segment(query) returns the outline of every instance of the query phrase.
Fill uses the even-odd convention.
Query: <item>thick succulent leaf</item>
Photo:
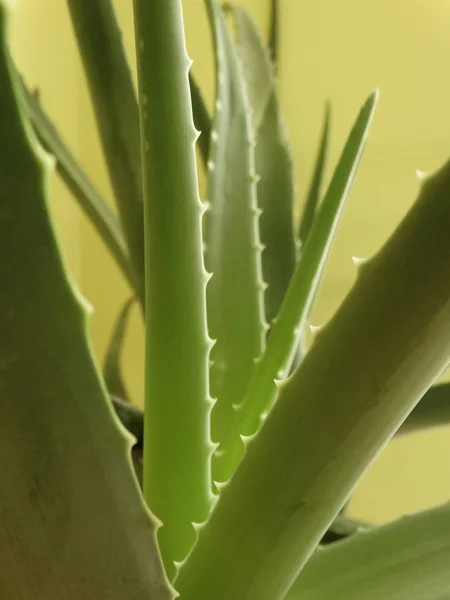
[[[376,104],[377,94],[372,94],[362,108],[344,148],[306,245],[301,255],[279,313],[272,327],[265,351],[257,364],[244,402],[236,412],[236,418],[230,431],[225,447],[229,475],[233,472],[243,453],[243,442],[240,435],[252,435],[258,430],[263,416],[271,407],[277,394],[275,381],[286,377],[300,341],[303,337],[308,315],[319,285],[344,206],[359,164]]]
[[[128,253],[127,245],[118,219],[98,192],[89,178],[77,162],[68,148],[54,125],[48,117],[37,99],[22,82],[21,87],[27,113],[41,143],[55,158],[57,171],[101,237],[116,261],[123,274],[133,288],[135,288],[135,277]]]
[[[356,534],[347,540],[317,551],[286,596],[286,600],[321,600],[326,599],[343,600],[444,600],[449,597],[450,585],[450,504],[409,516],[387,525]]]
[[[200,89],[192,73],[189,73],[189,80],[191,96],[194,124],[196,130],[200,132],[200,136],[198,140],[198,145],[203,162],[206,168],[209,158],[209,154],[211,131],[211,119]]]
[[[112,0],[98,0],[91,2],[76,0],[66,0],[69,10],[88,84],[102,144],[103,151],[116,199],[122,225],[139,287],[137,295],[143,306],[144,296],[144,242],[142,188],[142,176],[140,146],[139,110],[130,70],[123,45],[121,32],[115,14]]]
[[[324,119],[320,142],[311,182],[305,202],[302,216],[300,220],[299,229],[299,238],[301,249],[305,244],[315,218],[320,199],[322,185],[328,152],[329,142],[330,116],[331,109],[329,104],[327,104]]]
[[[263,311],[263,285],[261,273],[261,251],[258,230],[259,213],[257,208],[253,134],[246,90],[237,53],[222,11],[215,0],[206,0],[214,42],[218,76],[216,106],[213,127],[208,184],[209,209],[206,214],[206,266],[212,277],[207,289],[208,311],[208,327],[211,335],[216,341],[211,353],[211,394],[217,401],[212,411],[212,438],[216,443],[223,440],[234,417],[233,405],[243,400],[255,360],[262,351],[266,329]],[[213,460],[213,479],[222,481],[220,447]]]
[[[125,304],[119,314],[109,343],[107,349],[104,361],[103,370],[103,378],[109,393],[124,400],[129,400],[123,377],[120,364],[123,345],[130,313],[134,299],[130,299]]]
[[[379,252],[361,267],[355,285],[329,323],[321,330],[300,366],[288,380],[279,385],[279,398],[257,435],[248,442],[244,458],[228,484],[222,488],[216,504],[175,584],[184,600],[192,600],[202,597],[215,599],[282,600],[365,471],[429,387],[448,366],[450,355],[450,248],[448,241],[450,222],[450,161],[423,184],[418,199],[397,229]],[[448,554],[439,569],[440,582],[448,586]],[[433,555],[439,563],[443,554]],[[448,531],[443,542],[448,546]]]
[[[38,147],[30,125],[24,122],[19,107],[20,84],[11,65],[5,45],[5,6],[0,2],[0,242],[0,412],[0,466],[2,481],[0,488],[0,597],[5,599],[36,600],[60,599],[169,600],[174,597],[163,574],[155,538],[155,525],[144,504],[130,465],[130,440],[115,416],[92,357],[86,335],[86,311],[67,276],[48,216],[46,195],[49,181],[49,160]]]
[[[212,446],[209,433],[211,403],[208,386],[208,365],[211,342],[207,334],[206,313],[206,274],[203,262],[202,231],[202,216],[204,209],[199,197],[196,165],[195,144],[198,134],[194,127],[188,76],[191,63],[186,52],[181,0],[167,0],[151,3],[146,0],[135,0],[135,24],[144,165],[146,270],[146,330],[144,466],[144,493],[151,509],[164,524],[158,532],[158,539],[165,564],[170,576],[175,572],[173,562],[183,560],[196,538],[193,524],[204,521],[209,513],[212,501],[211,464]]]
[[[244,9],[235,6],[234,11],[238,49],[249,96],[254,128],[256,135],[255,160],[255,169],[259,179],[257,189],[258,206],[262,211],[260,219],[260,236],[264,249],[262,255],[263,278],[267,286],[265,294],[265,314],[269,325],[277,315],[294,269],[296,261],[296,244],[294,236],[293,210],[294,204],[294,189],[293,166],[290,146],[281,116],[272,67],[267,51],[252,19]]]
[[[419,403],[397,431],[397,435],[407,434],[417,432],[427,428],[438,427],[450,424],[450,383],[444,383],[430,388]]]

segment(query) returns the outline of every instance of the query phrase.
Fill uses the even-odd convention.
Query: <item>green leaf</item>
[[[147,0],[134,0],[144,166],[146,266],[146,325],[144,469],[144,493],[151,509],[164,524],[158,532],[158,539],[168,574],[174,574],[173,561],[182,561],[196,538],[192,524],[204,521],[208,516],[212,501],[210,465],[213,448],[209,436],[209,423],[211,404],[208,388],[208,364],[211,341],[207,335],[206,316],[206,274],[203,263],[202,232],[201,221],[204,208],[199,198],[196,168],[195,144],[198,134],[194,127],[188,76],[190,64],[185,47],[181,0],[167,0],[150,4]]]
[[[443,600],[448,597],[450,586],[450,504],[406,517],[387,525],[371,529],[353,536],[347,540],[317,551],[286,596],[286,600],[321,600],[326,599],[343,600]]]
[[[125,599],[170,600],[174,597],[162,570],[155,539],[155,525],[144,504],[130,466],[130,440],[114,415],[92,356],[86,334],[86,311],[65,270],[48,214],[47,192],[49,187],[50,161],[37,143],[30,124],[23,120],[19,81],[6,50],[4,3],[0,2],[0,253],[0,278],[2,286],[0,297],[0,465],[2,481],[0,488],[0,597],[5,599],[36,600],[60,599],[69,600]]]
[[[247,86],[256,137],[255,158],[255,170],[259,177],[257,192],[258,205],[262,212],[260,220],[260,236],[264,249],[262,255],[263,278],[268,287],[265,293],[265,314],[269,325],[277,315],[294,269],[296,261],[296,245],[294,237],[293,211],[294,201],[294,187],[293,168],[291,152],[280,110],[273,71],[267,51],[252,19],[244,9],[235,6],[234,11],[238,49]]]
[[[119,315],[112,334],[106,353],[103,368],[103,375],[106,386],[111,395],[117,396],[123,400],[128,400],[128,394],[126,390],[121,371],[120,362],[122,349],[130,312],[135,299],[131,298],[126,302]]]
[[[419,403],[397,431],[397,435],[403,435],[417,432],[427,428],[443,426],[450,424],[450,383],[444,383],[430,388]]]
[[[361,109],[344,148],[306,245],[301,255],[278,316],[273,324],[264,354],[258,362],[244,402],[237,410],[237,415],[225,446],[225,451],[228,458],[228,473],[233,473],[243,453],[243,443],[240,435],[252,435],[257,431],[266,412],[270,410],[278,392],[274,381],[284,379],[287,375],[299,343],[303,336],[307,321],[342,213],[346,201],[362,155],[377,99],[377,94],[372,94]]]
[[[25,103],[26,110],[38,137],[43,146],[55,157],[57,171],[103,240],[127,280],[133,289],[136,289],[135,275],[129,258],[127,245],[125,241],[120,223],[105,201],[100,195],[90,180],[81,168],[64,142],[54,125],[47,116],[38,101],[22,82],[21,88]]]
[[[175,582],[183,600],[244,598],[248,600],[281,600],[285,595],[366,470],[428,388],[447,367],[450,357],[450,247],[447,239],[450,228],[450,161],[423,185],[417,201],[382,249],[361,267],[355,285],[329,323],[321,330],[300,366],[288,380],[279,385],[279,398],[257,435],[248,442],[244,458],[228,484],[223,488],[208,521],[200,531],[197,542]],[[448,556],[444,565],[448,572]]]
[[[258,232],[259,212],[256,199],[256,181],[254,167],[253,135],[245,86],[237,54],[222,11],[215,0],[207,0],[208,15],[213,35],[218,76],[216,106],[213,127],[208,184],[209,209],[206,214],[206,266],[212,277],[207,289],[209,333],[216,342],[211,353],[211,394],[217,400],[212,412],[212,438],[216,443],[223,440],[234,417],[233,405],[243,400],[255,360],[262,351],[266,329],[264,318],[263,293],[264,287],[261,275],[261,250]],[[222,456],[220,447],[213,460],[213,480],[222,481]]]
[[[304,206],[303,212],[299,226],[299,234],[300,248],[303,248],[305,244],[313,224],[320,198],[322,184],[328,152],[329,142],[330,116],[331,110],[327,102],[325,113],[322,132],[318,151],[310,186]]]
[[[198,140],[198,145],[205,168],[208,162],[210,149],[211,125],[211,120],[200,89],[193,76],[192,73],[189,73],[189,79],[194,125],[196,129],[200,132],[200,136]]]
[[[144,300],[144,243],[141,158],[140,149],[140,133],[138,105],[130,71],[122,41],[122,37],[111,0],[98,0],[91,2],[76,0],[66,0],[69,10],[89,88],[105,159],[116,199],[122,225],[136,276],[136,283],[139,287],[137,295],[143,307]]]

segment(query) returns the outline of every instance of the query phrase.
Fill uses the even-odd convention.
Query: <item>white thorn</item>
[[[420,183],[422,183],[428,179],[429,177],[429,173],[426,172],[418,169],[417,171],[416,169],[416,175]]]
[[[240,434],[240,436],[239,436],[245,447],[246,445],[247,447],[248,442],[251,441],[255,434],[247,435]]]
[[[310,324],[309,327],[310,330],[313,335],[315,335],[320,332],[320,331],[323,327],[323,325],[317,325],[317,326]]]
[[[218,134],[216,130],[214,128],[211,133],[211,140],[215,143],[217,142],[218,138]]]
[[[214,442],[210,441],[208,445],[209,445],[210,451],[211,449],[212,454],[216,454],[215,453],[220,444],[219,442]]]
[[[214,273],[206,271],[206,269],[205,268],[203,272],[204,280],[207,284],[211,279]]]
[[[367,259],[355,256],[351,256],[352,260],[355,266],[358,267],[365,263],[367,260]]]
[[[183,565],[184,561],[173,561],[173,565],[175,566],[177,572],[179,570],[182,565]]]
[[[198,140],[201,134],[201,131],[197,130],[194,126],[194,144]]]
[[[215,168],[215,164],[212,160],[208,160],[207,163],[207,167],[210,172],[214,171]]]
[[[204,524],[205,523],[191,522],[191,524],[197,534],[203,526]],[[183,560],[181,563],[182,564]]]
[[[217,489],[219,493],[228,485],[228,482],[220,482],[214,481],[213,483],[216,488]]]
[[[224,456],[225,452],[226,451],[222,450],[219,449],[214,452],[214,457],[218,459],[219,459]]]

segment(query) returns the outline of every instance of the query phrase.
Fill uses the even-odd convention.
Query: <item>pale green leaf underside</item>
[[[173,596],[163,575],[155,540],[155,526],[145,507],[130,465],[130,440],[118,423],[94,363],[86,337],[86,315],[68,280],[47,212],[48,169],[28,123],[24,123],[18,107],[19,82],[9,60],[5,42],[5,13],[0,2],[0,130],[0,279],[2,286],[0,297],[0,465],[3,480],[0,489],[0,598],[19,600],[80,600],[116,599],[143,600],[171,600]]]
[[[317,551],[287,595],[285,600],[447,600],[450,596],[450,504],[403,518],[391,524],[358,533],[346,540]]]

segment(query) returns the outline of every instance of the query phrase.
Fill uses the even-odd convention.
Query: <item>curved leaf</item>
[[[362,108],[344,148],[306,245],[298,263],[277,318],[273,324],[264,354],[258,362],[244,402],[239,408],[227,441],[228,468],[230,473],[235,468],[243,452],[243,443],[240,435],[252,435],[257,431],[266,412],[270,410],[276,398],[277,392],[275,381],[286,378],[300,340],[303,336],[310,310],[318,288],[338,225],[339,221],[362,155],[377,99],[377,94],[372,94]]]
[[[111,0],[98,0],[91,2],[76,0],[66,0],[69,10],[89,88],[105,159],[116,200],[125,237],[136,276],[136,283],[139,287],[137,295],[143,307],[144,299],[144,244],[142,174],[140,144],[139,110],[130,70],[122,41],[122,36]]]
[[[315,218],[320,199],[321,189],[328,152],[329,141],[330,116],[331,112],[330,105],[327,103],[326,107],[321,137],[318,151],[311,182],[304,206],[303,212],[299,226],[299,234],[300,248],[302,248],[306,242]]]
[[[379,252],[360,269],[355,285],[330,321],[316,337],[314,343],[299,367],[288,380],[279,385],[279,398],[257,435],[248,442],[244,458],[228,484],[223,488],[208,521],[200,531],[197,542],[175,582],[183,600],[244,598],[248,600],[282,600],[364,473],[429,387],[448,366],[450,355],[450,246],[448,239],[450,224],[450,161],[424,183],[415,204]],[[446,553],[439,569],[441,581],[447,586],[448,558]],[[446,532],[444,544],[447,549],[450,534]]]
[[[450,504],[403,518],[393,523],[355,534],[345,541],[318,550],[298,578],[287,595],[285,600],[321,600],[325,599],[342,600],[441,600],[448,598],[450,587]]]
[[[4,3],[0,2],[0,256],[0,411],[0,468],[2,475],[0,490],[0,597],[24,600],[47,600],[51,598],[70,600],[107,598],[111,600],[171,600],[175,597],[163,573],[155,538],[156,527],[145,506],[130,464],[130,440],[114,414],[92,356],[86,334],[86,312],[66,273],[48,215],[47,197],[50,162],[37,143],[30,124],[23,119],[19,98],[20,85],[6,49]]]
[[[131,287],[136,288],[135,278],[128,254],[128,250],[119,221],[76,161],[55,127],[45,113],[39,102],[22,82],[21,88],[25,102],[26,109],[40,142],[55,158],[57,171],[105,243]]]

